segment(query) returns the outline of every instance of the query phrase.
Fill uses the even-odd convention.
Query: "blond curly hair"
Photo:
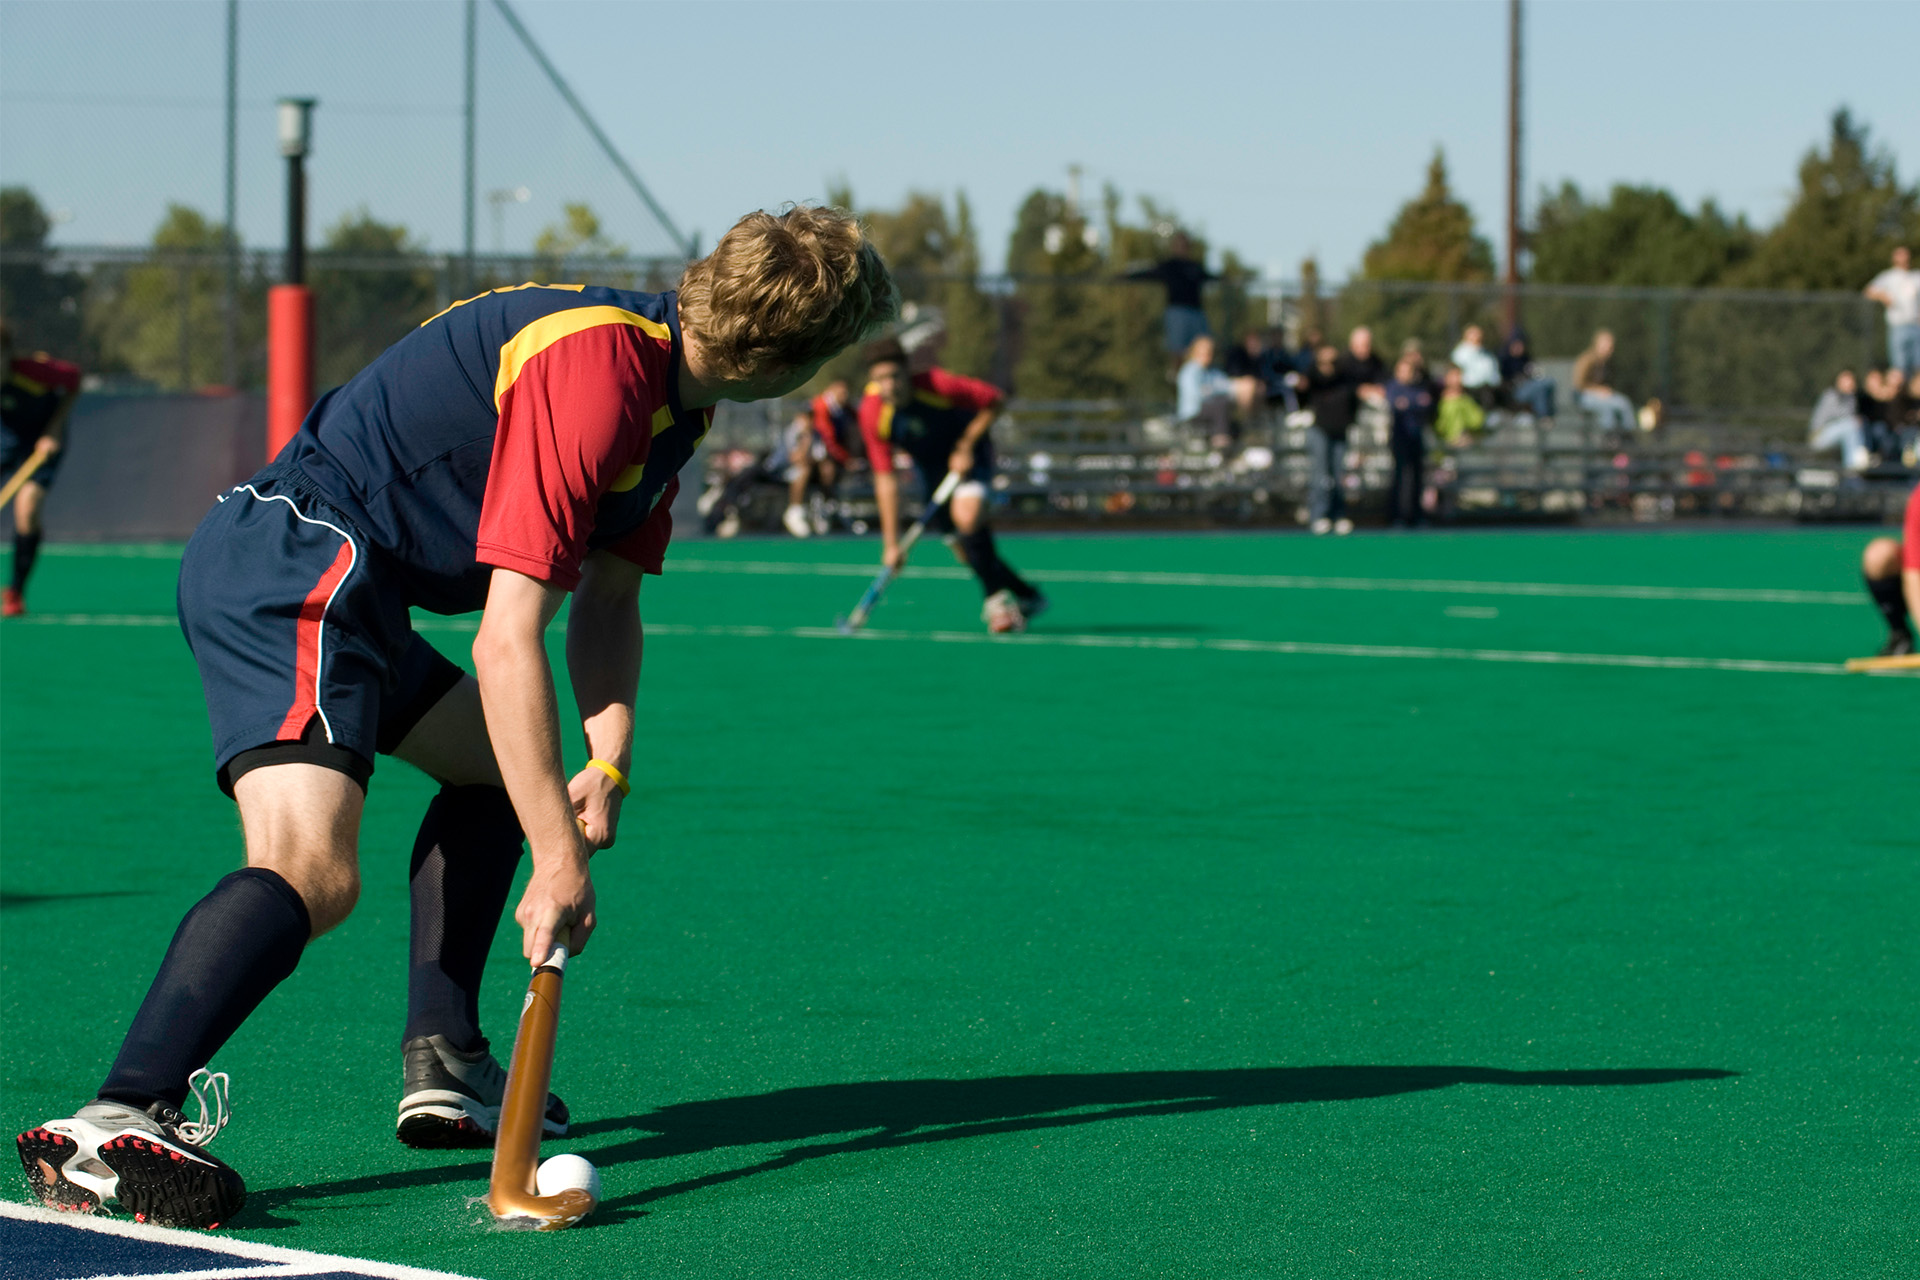
[[[795,369],[829,358],[895,318],[899,309],[898,293],[887,266],[858,220],[851,213],[831,207],[796,205],[774,214],[759,210],[740,219],[707,256],[687,266],[679,286],[679,312],[683,329],[695,337],[712,373],[730,380]]]

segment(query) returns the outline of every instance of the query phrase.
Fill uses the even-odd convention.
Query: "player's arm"
[[[523,929],[523,952],[533,964],[543,961],[556,940],[566,939],[571,952],[583,949],[595,926],[594,891],[587,865],[591,850],[578,828],[563,769],[556,692],[544,641],[545,631],[565,597],[565,588],[507,569],[495,567],[473,652],[485,719],[505,787],[529,844],[534,870],[514,916]]]
[[[882,540],[883,564],[898,570],[905,564],[899,545],[899,486],[890,443],[880,435],[881,402],[876,394],[870,392],[860,401],[859,424],[872,471],[872,481]]]
[[[624,776],[630,776],[637,687],[643,649],[643,627],[638,605],[643,570],[639,565],[608,551],[595,551],[586,558],[569,613],[566,642],[567,661],[590,757],[608,762]],[[575,816],[586,824],[586,841],[595,849],[611,847],[616,837],[623,793],[615,779],[597,767],[586,767],[569,782],[568,789]]]
[[[57,452],[64,447],[64,438],[74,406],[80,393],[76,390],[62,395],[52,416],[39,437],[36,446],[49,453]]]
[[[1920,618],[1920,569],[1904,568],[1902,574],[1903,591],[1909,614],[1915,618]]]
[[[933,390],[958,404],[974,408],[975,413],[953,448],[949,463],[950,470],[965,473],[973,467],[976,445],[1001,414],[1004,398],[998,388],[979,380],[955,375],[943,370],[935,370],[933,376]]]

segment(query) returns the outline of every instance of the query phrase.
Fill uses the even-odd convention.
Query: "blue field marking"
[[[200,1233],[145,1226],[111,1218],[81,1216],[0,1201],[0,1280],[158,1280],[162,1277],[203,1280],[239,1280],[256,1277],[289,1280],[469,1280],[449,1273],[283,1248]]]

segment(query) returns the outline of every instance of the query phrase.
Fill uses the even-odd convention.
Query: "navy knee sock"
[[[1897,575],[1889,578],[1865,578],[1867,589],[1886,622],[1891,636],[1913,638],[1901,577]]]
[[[11,585],[14,590],[23,592],[37,556],[42,538],[40,533],[22,533],[16,530],[14,535],[11,571]]]
[[[970,533],[958,535],[957,540],[969,564],[980,581],[984,595],[990,596],[1004,589],[1013,591],[1018,596],[1029,598],[1036,594],[1033,588],[999,557],[995,540],[991,528],[983,524]]]
[[[177,1109],[185,1102],[190,1074],[206,1065],[270,991],[293,972],[312,932],[308,911],[297,891],[273,870],[251,867],[230,873],[184,917],[98,1096],[142,1109],[159,1100]]]
[[[430,805],[415,842],[410,878],[411,924],[408,1014],[403,1042],[424,1035],[443,1035],[459,1050],[470,1051],[486,1043],[479,1024],[479,992],[485,964],[523,852],[523,833],[505,790],[491,786],[445,786]]]

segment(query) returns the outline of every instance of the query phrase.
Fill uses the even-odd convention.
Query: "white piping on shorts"
[[[335,743],[331,726],[322,704],[321,697],[324,675],[324,638],[325,618],[335,597],[357,565],[358,551],[353,539],[345,530],[329,522],[308,517],[285,495],[262,495],[250,484],[242,484],[229,491],[235,493],[245,490],[257,500],[285,503],[298,519],[305,523],[317,525],[330,529],[345,541],[351,553],[348,569],[336,584],[323,607],[316,643],[316,668],[314,694],[314,708],[321,719],[329,744]],[[227,499],[223,494],[219,500],[223,502]]]

